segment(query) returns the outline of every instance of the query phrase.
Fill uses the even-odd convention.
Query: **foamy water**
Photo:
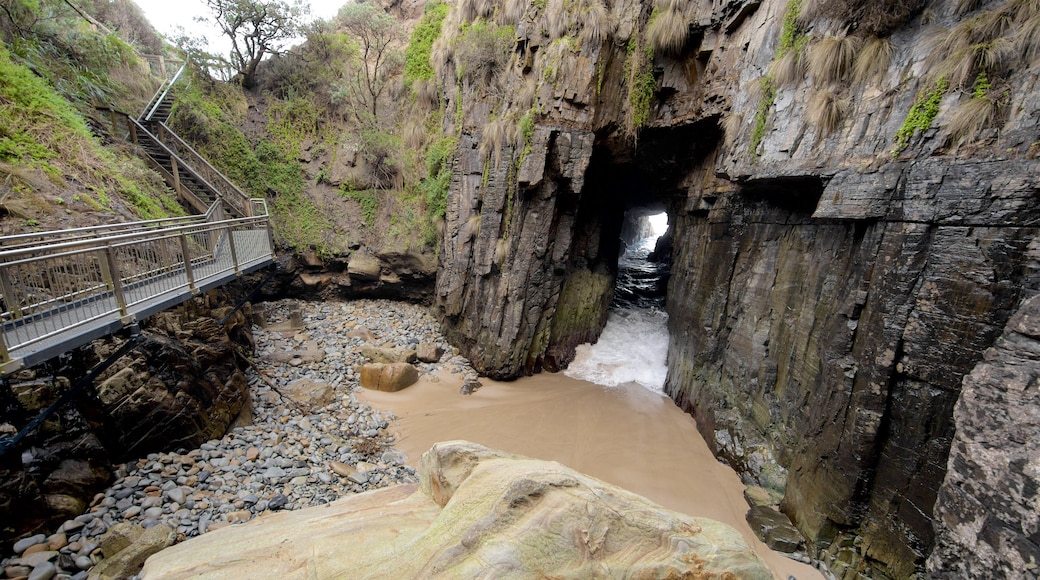
[[[656,393],[663,394],[667,370],[666,362],[668,345],[667,314],[655,309],[621,309],[611,311],[601,337],[595,344],[584,344],[577,347],[576,358],[564,372],[565,376],[605,386],[615,387],[630,382],[636,383]]]

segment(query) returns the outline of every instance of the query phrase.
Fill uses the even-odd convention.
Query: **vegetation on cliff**
[[[126,12],[101,11],[102,15],[121,16],[116,22],[126,30],[129,38],[146,42],[136,48],[89,14],[77,12],[57,0],[37,2],[5,2],[0,25],[0,179],[0,209],[3,213],[3,234],[36,229],[59,229],[70,224],[164,217],[184,213],[160,178],[121,143],[102,144],[111,141],[109,117],[97,110],[98,105],[132,112],[141,107],[159,83],[137,51],[153,49],[154,32],[132,17],[141,13],[130,3]]]

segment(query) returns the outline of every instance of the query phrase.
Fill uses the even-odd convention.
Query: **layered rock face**
[[[965,378],[961,395],[954,412],[956,431],[950,455],[950,467],[936,503],[935,516],[941,522],[935,547],[928,561],[928,569],[936,577],[954,575],[967,578],[1036,576],[1040,560],[1040,496],[1037,491],[1040,474],[1040,416],[1035,412],[1040,405],[1040,391],[1037,386],[1040,375],[1040,297],[1032,297],[1015,313],[995,346],[985,352],[984,360]]]
[[[437,443],[422,459],[419,486],[403,485],[355,495],[324,506],[274,514],[205,534],[152,556],[146,563],[141,578],[226,578],[230,577],[329,578],[474,578],[593,577],[728,578],[767,579],[773,576],[735,530],[715,521],[673,513],[636,495],[572,471],[554,462],[527,459],[466,442]]]
[[[1025,23],[1037,14],[1023,2],[848,2],[714,1],[650,3],[621,0],[603,4],[610,16],[607,33],[591,33],[598,2],[573,2],[585,16],[557,24],[568,9],[530,6],[521,18],[461,2],[453,18],[516,25],[508,61],[485,88],[462,75],[467,54],[459,43],[442,64],[449,127],[461,133],[435,300],[450,337],[483,373],[505,378],[567,363],[575,343],[598,335],[612,289],[623,210],[666,202],[673,227],[668,393],[694,415],[709,444],[747,480],[785,493],[783,508],[806,537],[811,549],[839,576],[904,577],[921,571],[948,519],[934,520],[933,507],[944,478],[969,475],[971,462],[955,459],[947,466],[962,378],[972,372],[1020,304],[1040,289],[1034,240],[1039,226],[1036,80]],[[531,108],[536,123],[523,139],[496,139],[502,124]],[[973,50],[999,42],[1007,49],[998,65],[969,58]],[[1023,467],[1026,483],[1012,491],[1015,505],[1026,505],[1037,476]],[[681,36],[670,43],[660,25],[677,19]],[[984,507],[997,495],[979,491],[970,494]],[[992,398],[990,413],[1003,413],[1001,398]],[[944,575],[942,556],[930,569]]]

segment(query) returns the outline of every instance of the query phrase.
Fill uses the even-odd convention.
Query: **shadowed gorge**
[[[381,399],[422,375],[427,395],[469,397],[442,422],[461,425],[466,405],[495,410],[481,426],[501,436],[497,423],[513,420],[534,439],[540,418],[568,414],[565,400],[551,413],[496,398],[514,389],[548,402],[581,389],[551,372],[572,371],[596,339],[635,359],[625,340],[656,348],[653,387],[677,404],[640,392],[688,422],[671,446],[695,430],[746,487],[747,526],[768,546],[843,580],[1030,576],[1040,558],[1040,443],[1037,439],[1040,317],[1040,3],[1035,0],[559,0],[455,1],[377,0],[347,3],[334,18],[300,27],[307,40],[236,72],[201,59],[170,92],[169,127],[261,205],[267,204],[282,268],[252,296],[264,300],[309,297],[308,320],[291,303],[271,302],[277,327],[251,315],[266,367],[229,349],[224,374],[191,391],[221,401],[216,418],[176,441],[218,437],[245,396],[253,397],[271,425],[293,429],[301,451],[290,459],[263,457],[263,434],[228,432],[265,485],[300,485],[295,507],[400,479],[408,471],[385,436],[391,419],[361,409],[351,390],[377,374]],[[91,223],[182,214],[158,175],[130,158],[139,148],[112,119],[152,91],[145,61],[66,2],[42,0],[40,5],[84,25],[66,35],[47,19],[33,20],[36,3],[2,1],[0,69],[0,207],[4,234]],[[668,226],[653,248],[641,248],[665,284],[641,287],[625,253],[649,235],[649,216],[664,214]],[[45,401],[28,388],[0,390],[5,432],[17,431]],[[643,307],[659,334],[613,333],[620,312]],[[163,436],[134,436],[145,425],[107,434],[126,449],[157,449]],[[321,395],[313,410],[277,406],[289,383]],[[39,488],[65,458],[33,451],[28,460]],[[108,76],[92,90],[79,71],[148,77],[121,94]],[[129,397],[150,379],[128,367],[108,387]],[[320,423],[350,431],[350,446],[311,428]],[[328,373],[329,388],[296,382],[313,368]],[[245,520],[275,499],[266,496],[235,510]],[[163,462],[197,461],[201,450],[163,454]],[[164,334],[186,336],[188,322],[170,316]],[[90,495],[81,491],[61,506],[71,514]],[[159,152],[173,179],[180,189],[179,165]],[[53,66],[42,58],[46,51],[74,54]],[[561,456],[588,449],[577,437]],[[391,308],[366,298],[410,300]],[[416,396],[415,418],[433,404]],[[284,507],[293,490],[282,487],[276,505]],[[165,367],[147,371],[176,383]]]

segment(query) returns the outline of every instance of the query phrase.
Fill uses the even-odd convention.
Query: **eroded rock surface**
[[[945,480],[940,490],[935,512],[942,525],[927,567],[933,577],[993,578],[1035,577],[1040,569],[1040,496],[1037,483],[1040,476],[1040,415],[1036,411],[1040,403],[1040,296],[1027,301],[1012,318],[994,347],[986,351],[984,358],[966,377],[954,414],[956,430]]]
[[[753,580],[773,577],[736,531],[715,521],[673,513],[639,496],[569,470],[559,464],[510,455],[467,442],[439,443],[423,456],[419,486],[405,485],[357,495],[321,507],[263,517],[244,525],[221,529],[158,553],[146,562],[141,578],[224,578],[231,577],[472,578],[485,577],[491,570],[496,578],[523,578],[541,576],[593,577],[602,576],[711,578],[732,576]]]

